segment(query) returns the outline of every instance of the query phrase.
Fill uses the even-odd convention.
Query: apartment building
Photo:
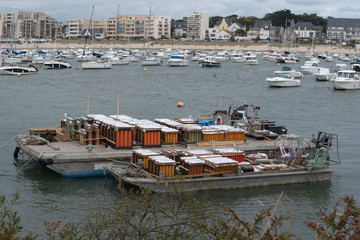
[[[21,11],[13,13],[0,13],[0,36],[4,38],[24,39],[27,40],[35,38],[52,39],[62,36],[61,28],[61,24],[51,17],[42,12],[24,12]]]
[[[208,14],[200,13],[194,13],[189,17],[185,17],[183,18],[185,23],[187,39],[190,40],[204,40],[206,36],[205,35],[205,29],[209,29],[209,18]]]
[[[89,33],[91,34],[93,30],[97,32],[101,31],[105,31],[107,23],[105,20],[94,20],[90,22],[90,20],[88,19],[71,19],[67,20],[67,25],[66,34],[65,34],[67,38],[73,38],[84,37],[84,30],[88,30]]]
[[[106,37],[115,38],[137,38],[146,39],[151,38],[158,39],[162,37],[171,38],[171,16],[158,16],[152,15],[119,15],[115,18],[111,18],[106,20]]]
[[[340,18],[328,18],[327,29],[327,39],[331,41],[340,42],[348,42],[352,40],[356,41],[360,41],[360,19]]]

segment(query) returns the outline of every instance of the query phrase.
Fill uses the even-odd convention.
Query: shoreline
[[[186,42],[182,44],[170,44],[166,43],[162,44],[158,43],[145,43],[135,43],[104,43],[100,43],[88,44],[87,48],[104,49],[118,48],[123,49],[142,49],[144,48],[153,50],[166,49],[198,50],[220,51],[221,50],[259,51],[263,52],[268,51],[280,52],[285,50],[281,47],[273,46],[270,44],[257,44],[241,43],[234,45],[235,44],[230,45],[225,43],[219,43],[216,45],[209,43],[210,44],[202,43],[200,44],[196,43],[190,44]],[[306,45],[300,46],[289,49],[292,52],[307,53],[305,52],[320,53],[331,53],[356,54],[360,53],[355,48],[324,45],[315,45],[313,50],[312,48]],[[78,49],[84,49],[84,44],[82,41],[78,43],[37,43],[37,49],[56,49],[61,50],[69,48]],[[25,49],[30,50],[34,49],[33,44],[16,44],[14,48],[18,50],[23,50]],[[0,48],[10,48],[10,44],[6,43],[1,43]]]

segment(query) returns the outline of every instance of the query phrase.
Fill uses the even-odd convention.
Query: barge
[[[283,183],[291,183],[330,180],[332,171],[328,166],[328,162],[323,162],[321,166],[310,170],[307,167],[315,157],[319,148],[323,147],[330,148],[332,139],[335,135],[319,132],[318,138],[311,141],[305,139],[299,135],[287,134],[287,129],[283,126],[276,126],[274,121],[260,119],[258,115],[259,107],[252,107],[253,111],[250,115],[249,104],[238,107],[231,104],[228,110],[218,110],[209,115],[199,115],[195,118],[180,118],[173,120],[160,118],[153,121],[136,119],[125,115],[116,115],[90,114],[86,117],[79,117],[73,118],[67,115],[61,121],[61,128],[29,128],[29,134],[21,134],[16,137],[17,146],[14,153],[15,158],[22,152],[29,156],[28,161],[34,160],[53,171],[66,177],[80,177],[101,176],[111,174],[121,182],[148,188],[154,191],[166,191],[173,186],[181,184],[188,190],[199,190],[215,188],[228,188],[265,185]],[[262,153],[266,155],[266,161],[259,164],[252,160],[252,154]],[[157,161],[147,160],[146,151],[150,151],[153,155],[158,157]],[[192,164],[197,164],[203,162],[202,167],[192,168]],[[203,156],[199,156],[198,152],[208,152]],[[223,161],[230,161],[222,166]]]
[[[148,176],[141,176],[132,175],[126,171],[128,170],[118,166],[111,166],[107,168],[119,182],[121,185],[128,184],[141,188],[147,189],[154,192],[192,191],[221,189],[226,189],[243,188],[265,186],[304,183],[323,181],[330,181],[333,170],[328,167],[309,171],[305,168],[296,167],[286,170],[280,170],[271,172],[267,171],[259,172],[245,173],[241,171],[241,168],[237,168],[237,172],[233,173],[225,172],[214,175],[208,174],[195,175],[190,178],[186,178],[183,176],[174,177],[173,179],[165,178],[159,178]]]

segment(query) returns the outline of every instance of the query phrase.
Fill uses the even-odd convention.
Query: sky
[[[228,16],[234,14],[241,16],[253,16],[261,18],[267,13],[271,13],[279,10],[288,9],[295,14],[301,14],[306,13],[311,14],[315,13],[319,16],[326,18],[329,16],[340,18],[360,18],[360,6],[356,0],[344,0],[340,1],[328,0],[95,0],[14,0],[0,0],[0,12],[3,13],[22,11],[27,12],[43,12],[61,22],[66,23],[66,19],[89,19],[92,11],[92,6],[94,6],[94,20],[104,20],[115,17],[118,11],[120,15],[141,15],[148,14],[151,6],[151,14],[169,16],[174,19],[181,19],[186,16],[190,16],[193,12],[206,13],[210,16]]]

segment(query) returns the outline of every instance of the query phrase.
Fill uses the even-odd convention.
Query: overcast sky
[[[315,13],[320,16],[325,18],[329,16],[347,18],[360,18],[360,6],[356,0],[343,0],[339,1],[329,0],[151,0],[77,0],[0,0],[0,12],[15,12],[19,11],[30,12],[43,12],[61,22],[65,23],[67,19],[76,18],[90,18],[92,6],[94,4],[94,20],[104,20],[108,18],[115,17],[119,6],[119,13],[123,15],[139,15],[148,14],[151,5],[152,14],[170,16],[175,19],[181,19],[185,16],[189,16],[194,12],[208,13],[211,16],[226,16],[234,14],[241,16],[255,16],[261,18],[267,13],[271,13],[278,10],[289,9],[295,14],[309,13],[307,14]]]

